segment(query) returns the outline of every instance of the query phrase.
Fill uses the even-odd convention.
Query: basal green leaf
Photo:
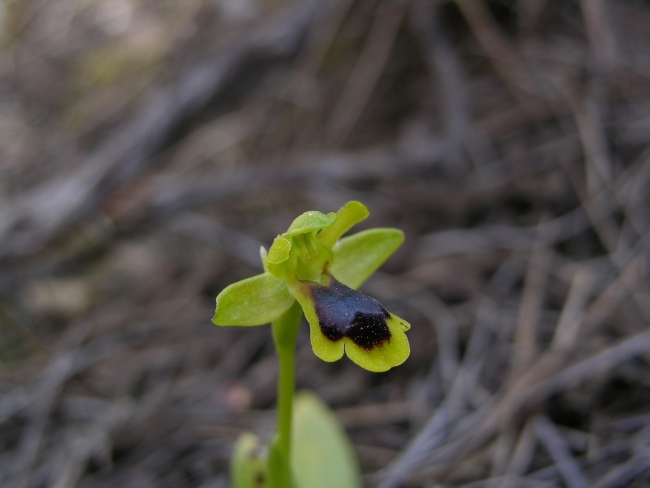
[[[330,270],[333,276],[338,280],[351,288],[356,289],[390,257],[400,246],[404,239],[403,233],[397,229],[387,228],[375,228],[358,233],[340,240],[334,248],[334,260]]]
[[[295,219],[285,234],[288,235],[295,235],[302,234],[319,230],[329,226],[335,221],[331,214],[326,215],[317,211],[309,211],[304,213]]]
[[[369,212],[366,206],[357,201],[350,201],[343,206],[336,214],[336,219],[332,225],[324,229],[319,233],[318,238],[325,245],[332,247],[340,237],[348,231],[354,225],[368,217]]]
[[[293,444],[291,465],[297,488],[362,488],[361,479],[355,453],[344,431],[335,415],[317,396],[311,393],[300,393],[295,400],[293,428]]]
[[[266,461],[260,454],[259,439],[254,434],[246,432],[240,435],[236,443],[234,452],[231,463],[231,479],[233,488],[269,488],[268,477],[266,467]]]
[[[230,285],[217,296],[217,307],[212,321],[217,325],[244,326],[253,326],[269,323],[281,316],[293,304],[294,299],[288,291],[285,283],[268,273],[263,273]]]

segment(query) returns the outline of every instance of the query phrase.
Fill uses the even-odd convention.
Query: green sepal
[[[359,288],[403,243],[404,235],[400,230],[389,228],[374,228],[341,239],[333,249],[334,258],[330,270],[332,274],[337,280],[353,289]]]
[[[293,434],[293,444],[291,464],[297,488],[360,488],[362,484],[358,464],[354,450],[345,432],[333,412],[313,393],[303,392],[297,395],[294,405]]]
[[[318,211],[308,211],[297,217],[292,223],[287,231],[284,235],[290,235],[290,236],[308,233],[320,230],[333,224],[337,216],[331,213],[326,215]]]
[[[269,447],[269,451],[267,461],[267,470],[269,482],[269,488],[296,488],[296,485],[293,480],[291,469],[288,461],[283,454],[279,446],[278,438],[277,435]]]
[[[331,248],[340,238],[344,234],[354,225],[368,217],[369,212],[366,206],[357,201],[350,201],[343,206],[336,214],[336,218],[334,222],[331,226],[322,229],[318,236],[318,238],[322,243]]]
[[[266,461],[260,453],[260,443],[258,437],[251,433],[247,432],[240,435],[236,443],[231,463],[231,479],[233,488],[267,488],[269,487]]]
[[[217,325],[226,326],[254,326],[269,323],[276,319],[289,309],[294,302],[294,298],[290,294],[284,281],[276,278],[267,272],[232,284],[225,288],[216,298],[217,306],[212,322]]]

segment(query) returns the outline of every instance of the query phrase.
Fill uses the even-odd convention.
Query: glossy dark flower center
[[[322,333],[330,340],[337,341],[345,337],[350,338],[353,342],[366,350],[370,350],[385,343],[390,341],[391,334],[386,321],[390,316],[389,312],[376,300],[357,291],[352,289],[332,278],[330,286],[313,285],[311,289],[315,304],[315,309]]]

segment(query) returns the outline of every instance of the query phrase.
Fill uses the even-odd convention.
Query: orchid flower
[[[363,231],[347,237],[342,237],[352,226],[366,218],[370,214],[363,204],[352,200],[338,211],[326,214],[316,211],[309,211],[296,218],[286,232],[276,237],[269,250],[261,249],[261,258],[265,269],[263,273],[230,285],[217,296],[217,306],[213,321],[216,325],[255,326],[277,321],[297,302],[309,322],[311,342],[314,353],[324,361],[332,362],[340,359],[345,352],[352,361],[369,371],[383,372],[404,362],[411,351],[405,333],[411,327],[406,321],[389,312],[376,300],[357,290],[403,242],[403,233],[397,229],[377,228]]]

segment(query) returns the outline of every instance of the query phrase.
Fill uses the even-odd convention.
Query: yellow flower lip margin
[[[277,237],[268,252],[261,250],[265,273],[234,283],[223,290],[217,297],[217,306],[213,320],[216,325],[260,325],[274,321],[289,309],[297,299],[309,323],[312,348],[317,356],[326,361],[336,361],[346,353],[351,360],[369,371],[381,372],[403,363],[411,352],[405,333],[411,327],[406,321],[390,313],[376,300],[355,290],[403,243],[403,233],[397,229],[381,228],[371,229],[341,238],[351,227],[369,215],[367,208],[359,202],[351,201],[336,213],[306,212],[295,219],[287,231]]]
[[[302,307],[309,324],[312,347],[317,356],[327,362],[337,361],[346,353],[351,360],[365,369],[375,372],[383,372],[401,364],[407,359],[410,353],[410,346],[405,334],[410,328],[409,323],[386,310],[378,301],[339,282],[334,277],[330,277],[330,282],[327,286],[309,282],[302,282],[294,291],[294,295]]]

